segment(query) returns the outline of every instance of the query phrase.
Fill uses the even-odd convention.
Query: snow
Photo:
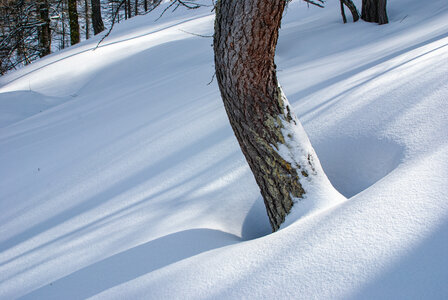
[[[294,205],[281,226],[282,229],[301,218],[318,213],[330,207],[341,203],[347,199],[335,189],[327,177],[302,125],[296,116],[289,113],[291,109],[290,104],[280,87],[282,101],[284,110],[282,115],[278,118],[281,123],[282,128],[282,132],[285,142],[276,145],[277,152],[283,159],[291,164],[294,168],[302,171],[298,174],[304,194],[301,198],[293,197]],[[284,116],[290,116],[291,121],[286,121]]]
[[[156,21],[157,14],[136,17],[120,24],[95,52],[98,36],[0,78],[0,299],[78,299],[92,297],[98,299],[200,299],[204,298],[303,299],[446,299],[448,295],[448,125],[447,110],[448,80],[448,10],[445,0],[426,1],[404,0],[388,2],[390,24],[379,26],[362,22],[342,24],[337,1],[328,2],[326,9],[308,8],[304,2],[291,2],[284,17],[277,53],[278,76],[282,87],[305,130],[331,183],[348,200],[323,206],[309,214],[289,215],[287,225],[272,235],[259,190],[234,137],[221,102],[216,81],[207,86],[213,74],[212,40],[185,33],[213,34],[213,15],[209,6],[193,11],[177,10]]]

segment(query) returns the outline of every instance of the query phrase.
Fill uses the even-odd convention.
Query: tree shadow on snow
[[[87,212],[96,209],[108,201],[116,195],[122,194],[133,186],[137,186],[158,176],[160,170],[166,170],[177,167],[190,154],[204,151],[219,141],[222,136],[227,132],[226,128],[219,128],[207,134],[193,143],[180,148],[169,155],[162,160],[156,161],[139,171],[126,177],[112,185],[103,189],[96,194],[72,207],[44,220],[28,229],[0,243],[0,250],[6,250],[13,247],[42,233],[51,228],[55,228],[67,220],[74,218]],[[197,177],[204,175],[211,169],[214,169],[224,162],[229,162],[235,158],[231,155],[222,157],[222,160],[218,161],[208,169],[203,171],[198,171],[193,175],[177,182],[147,198],[144,198],[132,204],[129,204],[115,211],[111,211],[104,216],[94,219],[90,222],[65,234],[41,244],[31,249],[0,263],[1,266],[52,244],[65,238],[71,237],[108,219],[110,219],[127,211],[131,211],[148,202],[170,191],[188,183]],[[195,186],[191,189],[195,190],[200,187]],[[177,205],[181,205],[180,201],[176,200]]]
[[[97,294],[103,291],[179,261],[199,254],[203,252],[233,244],[242,241],[237,236],[217,230],[207,229],[191,229],[164,236],[110,257],[73,273],[48,285],[42,287],[26,295],[21,299],[84,299]]]
[[[330,86],[334,85],[374,67],[417,49],[438,41],[447,37],[448,33],[444,33],[437,36],[386,55],[375,60],[354,68],[332,77],[326,79],[313,85],[288,96],[290,103],[294,105],[299,99],[303,99]],[[387,73],[397,69],[402,66],[424,56],[447,46],[445,43],[444,45],[440,46],[404,61],[398,64],[381,71],[369,77],[336,95],[333,96],[317,106],[313,106],[310,110],[303,112],[299,115],[299,119],[306,115],[316,111],[329,110],[335,104],[335,100],[339,99],[343,96],[361,87]]]

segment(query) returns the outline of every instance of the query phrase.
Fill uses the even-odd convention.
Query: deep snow
[[[92,51],[100,37],[86,41],[0,78],[0,284],[0,298],[57,299],[103,298],[128,299],[244,298],[261,299],[370,299],[446,299],[448,295],[448,84],[448,7],[445,1],[396,0],[388,3],[390,24],[382,26],[362,22],[342,24],[337,1],[330,1],[325,9],[309,8],[302,2],[292,2],[284,17],[277,53],[278,76],[288,98],[305,129],[331,182],[348,200],[300,219],[292,213],[283,229],[272,235],[259,191],[229,126],[215,81],[207,86],[213,74],[212,40],[185,33],[213,34],[213,15],[208,7],[194,11],[178,10],[154,22],[158,14],[137,17],[120,24],[97,50]]]

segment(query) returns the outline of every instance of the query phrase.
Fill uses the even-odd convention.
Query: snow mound
[[[48,109],[53,106],[58,105],[66,99],[48,96],[32,91],[23,91],[19,90],[17,91],[0,93],[0,128],[15,123]]]

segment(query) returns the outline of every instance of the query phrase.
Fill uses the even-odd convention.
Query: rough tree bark
[[[49,9],[49,5],[48,0],[44,0],[39,2],[39,10],[40,20],[43,24],[39,26],[38,37],[39,35],[39,56],[42,57],[47,55],[51,53],[51,31],[50,26]]]
[[[331,186],[322,169],[315,153],[300,123],[292,111],[277,80],[274,58],[280,24],[286,0],[221,0],[217,2],[216,11],[214,46],[216,76],[225,108],[234,132],[261,191],[273,231],[278,229],[295,203],[303,199],[315,180],[325,181]]]
[[[68,0],[69,21],[70,27],[70,33],[71,45],[73,45],[79,43],[80,39],[80,32],[78,20],[77,5],[77,1],[75,0]]]
[[[91,0],[92,14],[91,13],[92,19],[92,23],[94,31],[95,36],[96,35],[104,30],[104,26],[101,13],[101,5],[100,0]]]
[[[362,3],[362,10],[361,17],[364,21],[369,22],[374,22],[380,24],[380,25],[389,23],[388,22],[388,18],[386,9],[387,1],[388,0],[363,0]]]
[[[341,12],[344,24],[345,23],[347,23],[347,21],[344,10],[344,5],[348,7],[351,13],[353,18],[353,22],[357,22],[359,19],[359,14],[357,10],[355,5],[352,0],[340,0],[340,4]]]

